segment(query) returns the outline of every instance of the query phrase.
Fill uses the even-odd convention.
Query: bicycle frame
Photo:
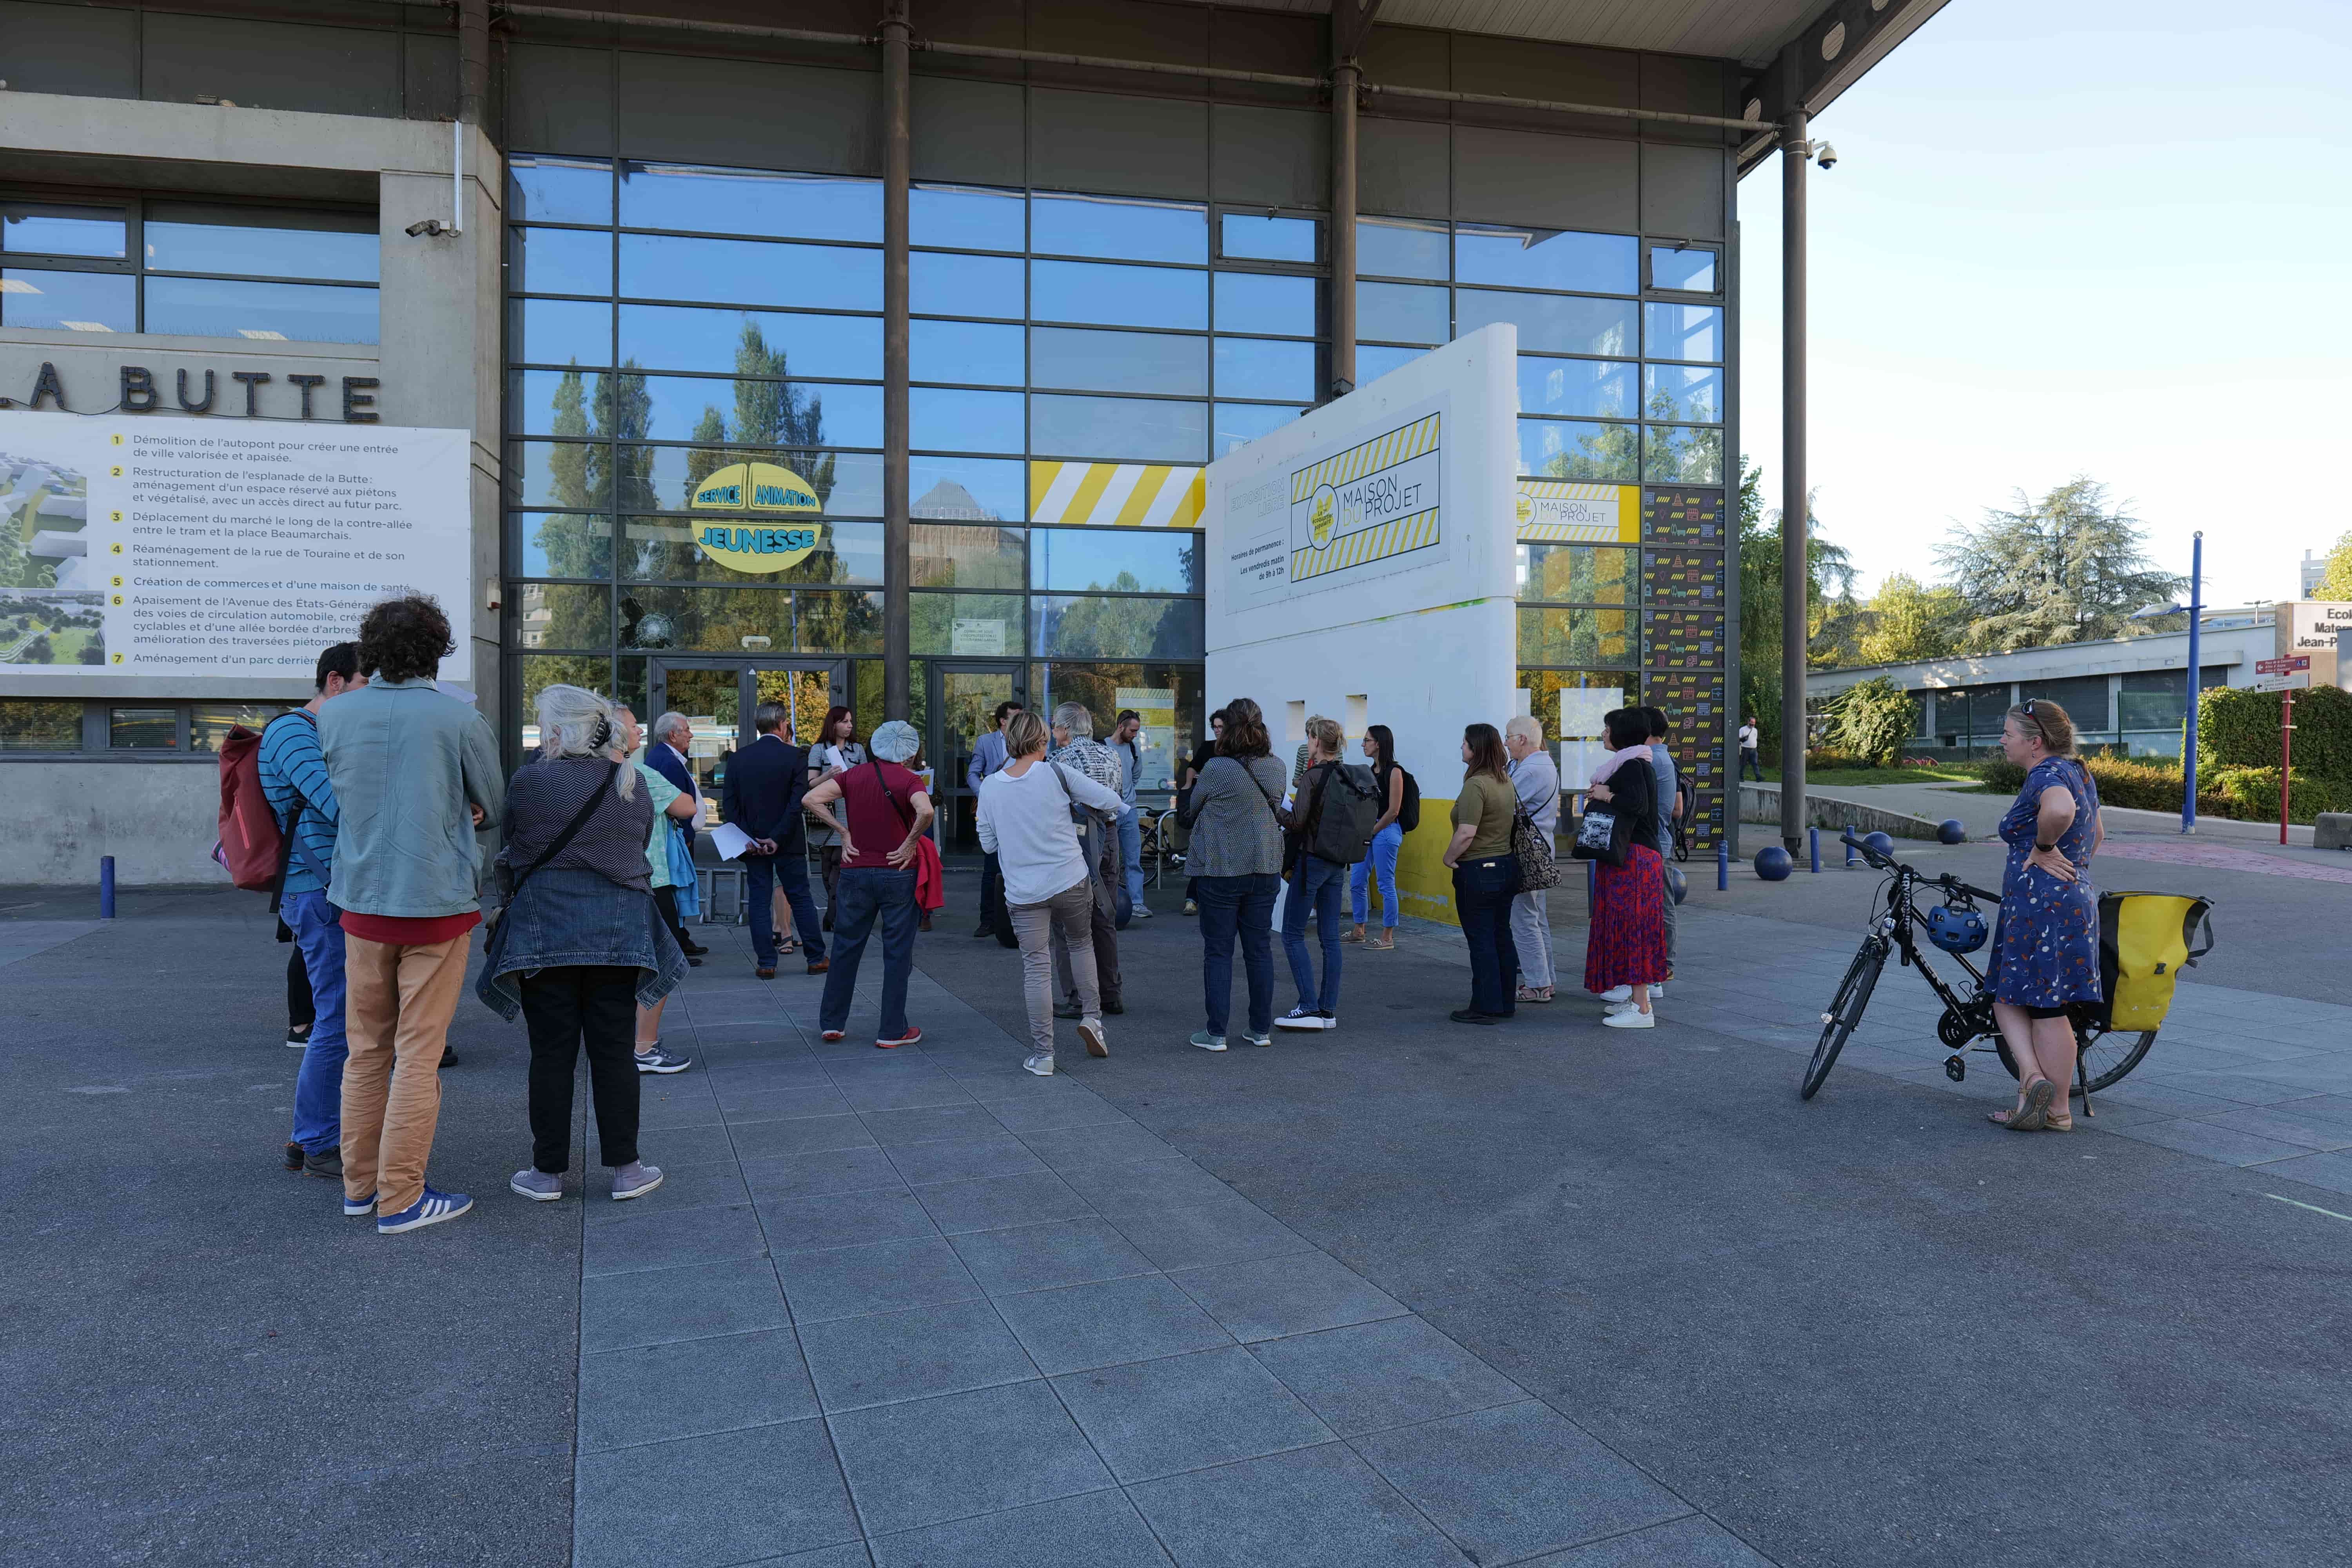
[[[1974,1005],[1986,999],[1985,975],[1961,953],[1951,955],[1969,979],[1967,995],[1958,994],[1928,963],[1916,938],[1915,928],[1920,918],[1913,901],[1921,878],[1914,868],[1897,864],[1888,889],[1888,911],[1878,923],[1892,939],[1904,964],[1916,968],[1948,1010],[1963,1015]],[[1982,897],[1982,890],[1962,886],[1963,890]]]

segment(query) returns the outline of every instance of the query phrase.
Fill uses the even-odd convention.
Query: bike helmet
[[[1970,902],[1946,903],[1930,911],[1926,923],[1929,939],[1937,949],[1956,954],[1971,953],[1985,945],[1989,935],[1987,924],[1981,913]]]

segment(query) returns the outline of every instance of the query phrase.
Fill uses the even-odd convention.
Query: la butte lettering
[[[163,409],[163,395],[151,371],[142,365],[121,365],[118,407],[122,412],[143,415]],[[341,420],[352,423],[373,423],[381,420],[375,405],[380,379],[370,375],[341,377]],[[37,373],[30,397],[21,405],[11,397],[0,396],[0,410],[21,406],[37,412],[47,403],[60,412],[72,413],[54,363],[45,361]],[[176,371],[174,394],[180,413],[205,416],[213,411],[219,393],[215,371],[204,370],[201,398],[192,396],[188,370]],[[299,390],[299,418],[315,419],[313,394],[329,379],[317,374],[288,374],[285,381]],[[245,417],[259,417],[258,388],[275,379],[269,372],[235,371],[229,378],[245,385]]]

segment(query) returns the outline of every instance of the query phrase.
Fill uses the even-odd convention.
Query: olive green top
[[[1512,849],[1512,835],[1517,800],[1513,786],[1507,781],[1485,773],[1476,773],[1465,779],[1451,813],[1454,826],[1475,826],[1475,833],[1461,859],[1484,859],[1509,854]]]

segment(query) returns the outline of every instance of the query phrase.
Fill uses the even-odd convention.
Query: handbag
[[[1110,916],[1115,929],[1124,929],[1132,920],[1132,905],[1122,868],[1118,873],[1107,872],[1104,865],[1117,847],[1117,838],[1109,833],[1110,825],[1093,809],[1077,805],[1061,764],[1046,759],[1065,794],[1077,834],[1082,857],[1087,859],[1097,908]],[[1094,834],[1103,834],[1102,847],[1097,851],[1092,843]]]
[[[1551,836],[1542,830],[1524,803],[1515,803],[1512,846],[1518,868],[1517,879],[1520,892],[1544,891],[1559,884],[1560,877]]]
[[[1571,848],[1571,858],[1600,861],[1616,868],[1626,865],[1631,846],[1632,820],[1626,814],[1604,807],[1596,808],[1588,804],[1588,810],[1579,821],[1577,836]]]
[[[499,910],[484,917],[484,928],[495,933],[530,877],[561,853],[575,837],[605,798],[622,764],[612,763],[607,773],[572,818],[545,850],[518,874],[502,862],[494,867],[494,879],[501,896]]]
[[[927,835],[917,839],[913,868],[916,872],[915,903],[921,911],[935,911],[945,905],[943,867],[936,844]],[[896,813],[910,831],[914,828],[914,816],[888,786],[878,758],[869,759],[875,772],[875,781]]]

